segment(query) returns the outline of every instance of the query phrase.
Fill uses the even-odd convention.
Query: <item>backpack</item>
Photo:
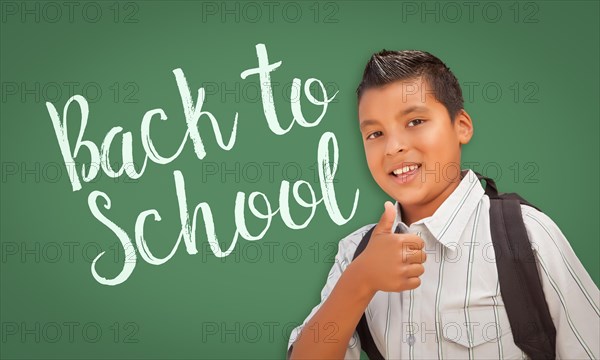
[[[515,344],[532,359],[555,359],[556,331],[547,305],[536,265],[535,259],[522,217],[520,205],[524,204],[540,210],[515,193],[499,193],[495,182],[491,179],[475,173],[480,181],[486,180],[485,194],[490,198],[490,222],[493,247],[496,254],[496,265],[499,279],[501,295],[506,309]],[[377,347],[370,332],[364,312],[356,328],[361,343],[361,347],[371,360],[384,359]],[[374,228],[366,233],[355,251],[353,261],[366,248]]]

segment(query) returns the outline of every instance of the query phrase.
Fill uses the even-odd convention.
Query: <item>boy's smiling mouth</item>
[[[403,162],[399,164],[392,167],[392,171],[389,172],[389,175],[392,176],[395,182],[403,184],[408,182],[412,180],[419,171],[421,167],[422,163],[408,162]]]

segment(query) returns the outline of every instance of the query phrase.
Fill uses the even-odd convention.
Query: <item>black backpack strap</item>
[[[474,172],[479,180],[483,180],[486,182],[485,193],[490,199],[497,198],[518,200],[521,204],[529,206],[541,211],[537,206],[533,205],[519,195],[515,193],[499,193],[496,185],[494,180],[490,178],[483,176],[476,172]]]
[[[501,294],[509,320],[515,344],[529,356],[533,359],[555,359],[556,332],[544,294],[536,262],[522,217],[521,204],[535,207],[518,195],[513,193],[507,194],[498,193],[495,183],[490,179],[477,174],[479,178],[486,181],[486,193],[490,198],[490,214],[492,242],[496,256],[496,263],[500,285]]]
[[[384,358],[378,349],[375,343],[369,328],[366,317],[366,313],[363,314],[356,328],[356,331],[359,337],[361,345],[361,349],[365,352],[370,360],[383,360]],[[375,226],[373,226],[363,237],[357,248],[354,253],[353,260],[357,258],[364,250],[367,246]]]

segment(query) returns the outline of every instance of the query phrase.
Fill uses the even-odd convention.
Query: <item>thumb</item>
[[[396,216],[396,212],[394,206],[390,201],[386,201],[384,205],[385,209],[379,221],[373,230],[373,234],[389,234],[393,233],[392,227]]]

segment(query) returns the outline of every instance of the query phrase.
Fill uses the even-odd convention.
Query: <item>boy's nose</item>
[[[386,155],[392,155],[392,156],[399,152],[404,151],[406,151],[406,142],[402,141],[403,140],[398,137],[390,137],[390,138],[386,144]]]

